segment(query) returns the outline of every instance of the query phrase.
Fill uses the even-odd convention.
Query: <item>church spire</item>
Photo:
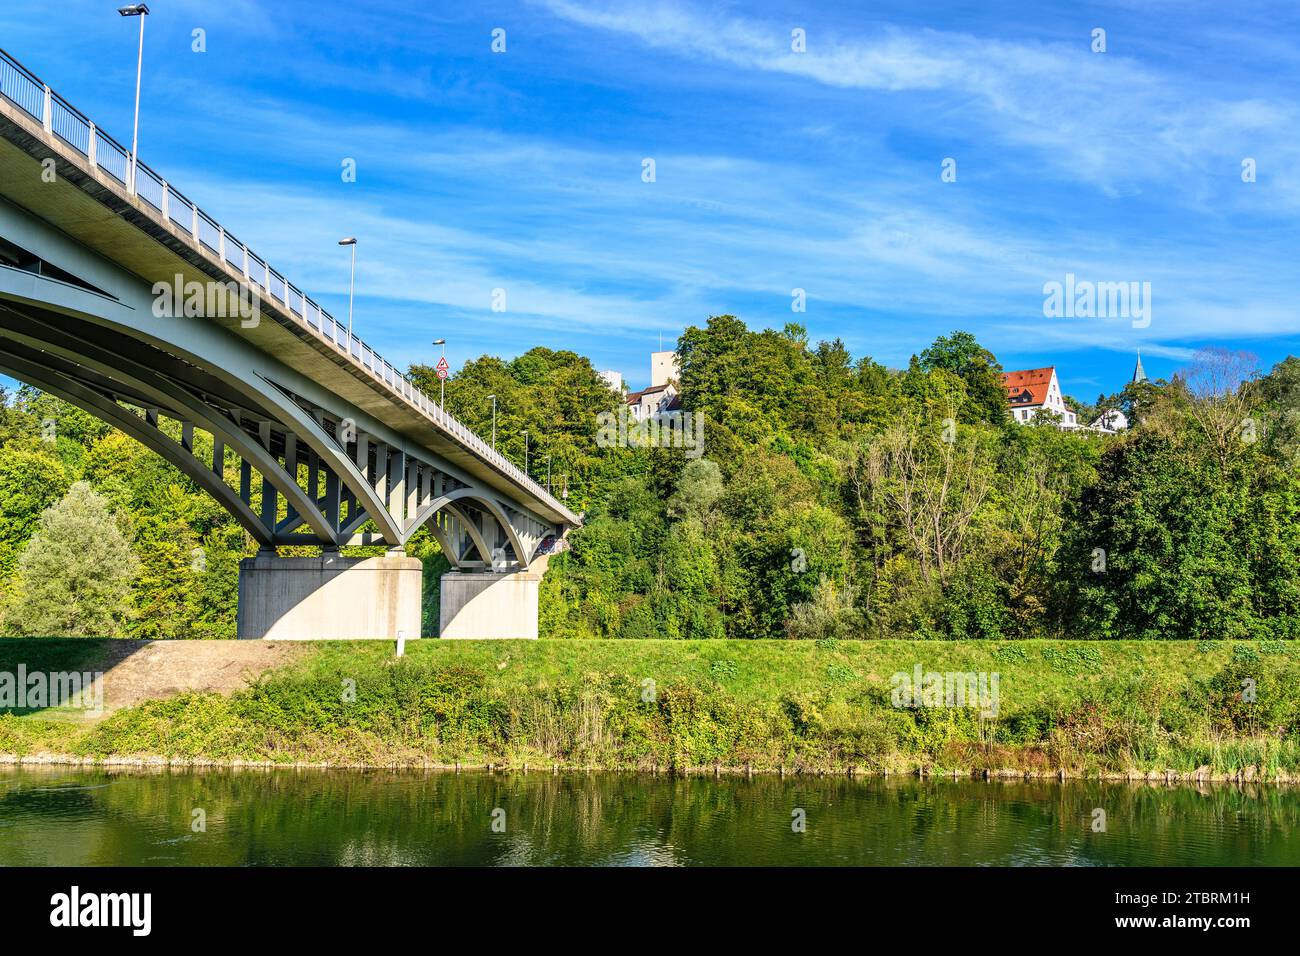
[[[1147,377],[1141,361],[1140,348],[1137,355],[1137,360],[1132,379],[1132,383],[1136,383],[1146,381]]]

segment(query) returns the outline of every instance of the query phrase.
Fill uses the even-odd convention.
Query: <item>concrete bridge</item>
[[[539,554],[581,521],[564,504],[457,420],[169,182],[127,152],[125,148],[0,49],[0,370],[98,416],[164,457],[220,502],[262,548],[240,565],[239,637],[293,638],[420,637],[421,564],[404,552],[411,535],[427,526],[454,568],[441,579],[443,637],[536,637]],[[342,545],[384,545],[384,557],[344,558]],[[318,544],[319,558],[280,558],[276,547]]]

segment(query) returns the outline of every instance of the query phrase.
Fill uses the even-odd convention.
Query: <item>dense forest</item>
[[[583,356],[536,348],[511,361],[486,356],[466,364],[446,384],[448,409],[484,436],[492,432],[492,395],[497,396],[497,447],[529,470],[586,517],[542,580],[541,632],[548,637],[679,638],[1294,638],[1300,632],[1300,359],[1289,358],[1263,375],[1249,355],[1207,349],[1170,381],[1140,382],[1090,404],[1069,400],[1084,422],[1105,408],[1122,408],[1133,427],[1115,436],[1010,421],[997,359],[966,332],[940,337],[900,371],[851,355],[840,341],[811,343],[803,326],[755,332],[731,315],[686,330],[678,342],[682,407],[704,420],[705,454],[691,458],[681,448],[601,447],[599,416],[620,404]],[[238,559],[253,552],[252,543],[219,506],[160,458],[84,412],[26,386],[4,399],[0,430],[0,623],[5,633],[233,638]],[[447,567],[430,536],[420,535],[409,550],[426,561],[426,590],[436,602],[436,575]],[[437,395],[433,368],[414,365],[411,378]]]

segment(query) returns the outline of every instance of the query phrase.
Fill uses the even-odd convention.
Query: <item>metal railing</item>
[[[186,232],[200,251],[208,251],[222,266],[240,273],[271,301],[279,302],[296,322],[409,406],[418,410],[479,457],[564,514],[572,514],[538,483],[434,402],[402,372],[334,320],[332,316],[304,294],[147,165],[137,160],[134,185],[131,181],[131,153],[7,53],[0,48],[0,94],[40,124],[48,135],[54,136],[88,159],[91,168],[104,172],[161,215],[164,224]]]

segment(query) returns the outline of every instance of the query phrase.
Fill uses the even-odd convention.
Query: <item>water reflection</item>
[[[0,772],[0,865],[612,865],[1294,865],[1300,862],[1300,791],[1279,788],[1161,787],[1096,782],[999,782],[901,779],[787,778],[667,778],[646,776],[388,772],[230,771],[130,773],[80,769],[8,768]],[[806,811],[807,832],[791,831],[794,810]],[[190,830],[195,809],[206,812],[206,833]],[[1106,832],[1092,830],[1094,809],[1105,810]],[[493,810],[504,810],[505,832],[493,832]]]

